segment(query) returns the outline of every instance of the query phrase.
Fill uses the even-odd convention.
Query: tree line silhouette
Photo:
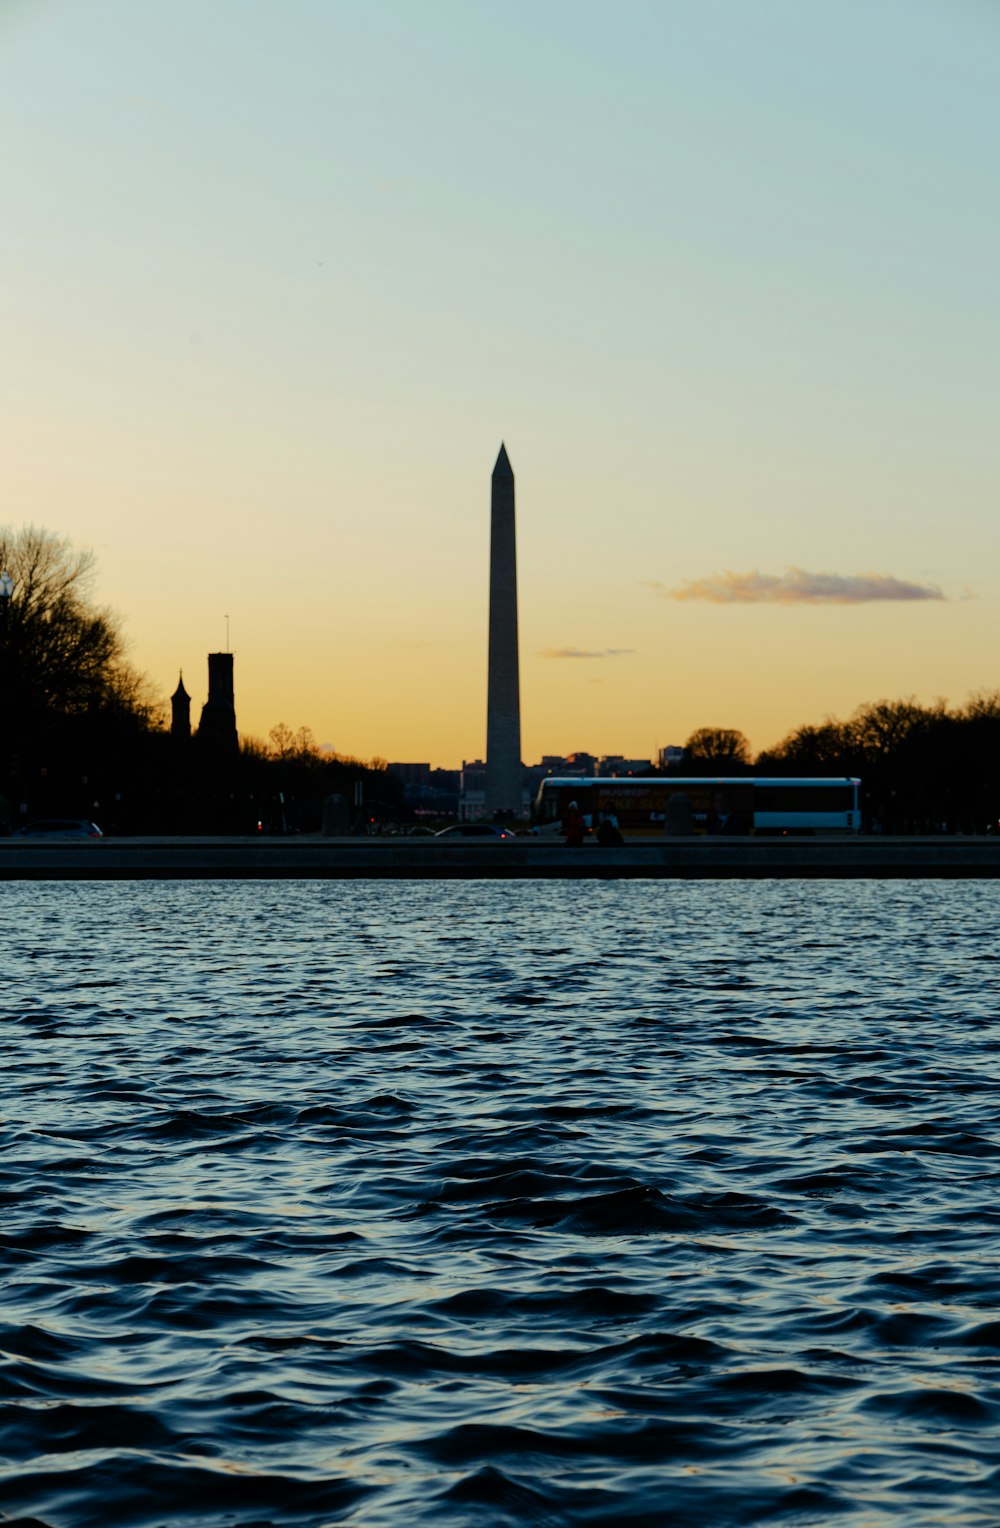
[[[221,757],[199,739],[173,737],[147,680],[130,666],[118,617],[93,603],[94,558],[47,531],[29,527],[17,531],[0,527],[0,833],[32,817],[89,816],[109,833],[292,833],[318,830],[325,798],[342,795],[355,828],[406,817],[399,786],[381,760],[362,761],[320,751],[308,729],[276,724],[266,741],[243,738],[237,755]],[[912,698],[865,703],[848,719],[801,726],[754,758],[744,735],[736,729],[701,727],[688,738],[677,774],[859,776],[866,828],[889,833],[994,831],[1000,819],[1000,691],[979,693],[954,710],[941,701],[925,707]]]
[[[678,773],[732,775],[752,773],[779,776],[852,776],[860,778],[864,826],[871,831],[902,834],[947,832],[977,833],[997,831],[1000,820],[1000,777],[996,766],[1000,753],[1000,691],[975,693],[963,706],[951,708],[942,700],[926,707],[912,698],[864,703],[846,720],[828,718],[820,724],[799,726],[779,743],[753,757],[744,734],[730,729],[701,728],[689,737]]]

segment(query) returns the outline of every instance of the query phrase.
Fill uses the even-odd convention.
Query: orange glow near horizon
[[[985,143],[1000,112],[990,23],[956,7],[925,7],[872,29],[862,8],[779,5],[768,21],[740,3],[639,8],[626,28],[606,6],[512,2],[501,34],[481,7],[307,7],[295,29],[276,11],[253,9],[239,28],[186,0],[158,9],[105,0],[99,8],[18,7],[16,25],[0,29],[0,155],[6,175],[0,289],[15,295],[5,314],[1,519],[43,526],[97,553],[99,598],[121,612],[135,662],[166,700],[182,668],[196,717],[205,694],[206,653],[223,647],[230,614],[239,730],[263,738],[280,721],[345,754],[455,766],[485,750],[489,483],[500,440],[506,441],[517,483],[522,722],[525,760],[580,750],[644,757],[706,725],[739,728],[759,751],[792,730],[881,698],[962,701],[1000,683],[1000,523],[996,514],[995,411],[1000,325],[992,282],[1000,223]],[[929,59],[940,110],[925,111]]]

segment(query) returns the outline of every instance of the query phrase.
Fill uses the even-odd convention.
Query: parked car
[[[83,819],[44,819],[28,823],[22,828],[16,830],[12,836],[29,838],[36,840],[98,839],[103,836],[101,829],[94,822]]]
[[[434,836],[465,840],[484,839],[506,841],[513,841],[517,836],[512,830],[488,823],[458,823],[440,831]]]

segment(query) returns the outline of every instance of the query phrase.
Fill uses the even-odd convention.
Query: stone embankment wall
[[[526,839],[491,845],[399,839],[139,838],[76,842],[29,843],[16,838],[0,839],[0,880],[61,879],[282,878],[816,878],[1000,877],[1000,837],[889,838],[873,837],[797,839],[694,839],[625,844],[622,848],[578,847]]]

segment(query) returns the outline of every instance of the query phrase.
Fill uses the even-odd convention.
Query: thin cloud
[[[782,575],[764,574],[757,571],[746,573],[727,572],[707,579],[685,582],[678,588],[667,591],[662,585],[652,585],[677,600],[699,600],[722,604],[736,603],[827,604],[857,604],[875,602],[941,601],[946,597],[937,586],[908,582],[887,574],[842,575],[829,573],[811,573],[798,568],[790,568]]]
[[[570,647],[543,650],[540,655],[545,658],[556,659],[601,659],[618,657],[634,653],[635,649],[627,649],[609,648],[598,650],[587,650]]]

